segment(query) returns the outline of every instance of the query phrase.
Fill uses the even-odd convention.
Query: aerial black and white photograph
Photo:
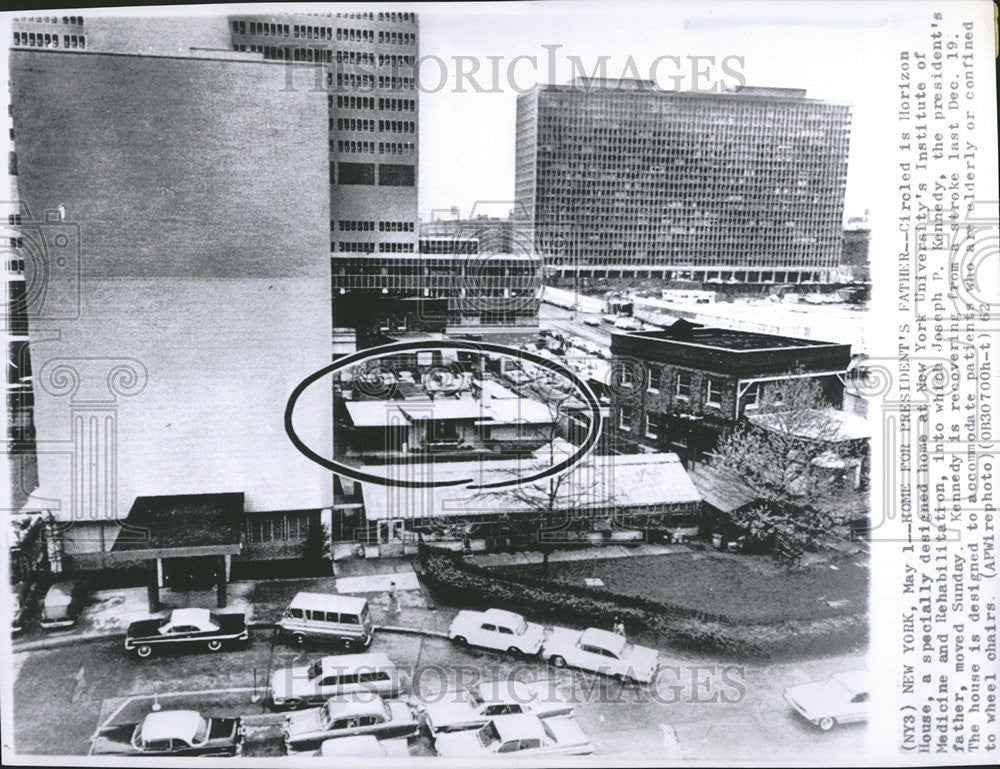
[[[986,168],[919,182],[927,163],[959,163],[963,138],[989,127],[972,94],[982,87],[992,51],[989,3],[957,2],[953,19],[920,2],[326,3],[22,10],[4,13],[7,179],[2,198],[6,428],[2,740],[5,763],[184,765],[223,755],[240,765],[465,761],[633,765],[989,761],[996,688],[992,486],[977,487],[960,555],[942,555],[953,459],[935,489],[937,441],[958,440],[933,415],[966,381],[988,390],[989,352],[970,369],[947,339],[991,318],[988,302],[967,300],[969,317],[949,317],[919,255],[932,246],[943,204],[967,212]],[[960,696],[919,664],[955,664],[983,652]],[[962,446],[954,488],[990,475]],[[965,266],[933,275],[988,294],[980,274]],[[892,699],[923,677],[935,694],[904,707]],[[988,404],[979,408],[978,439],[991,441]],[[912,173],[914,225],[903,226]],[[924,334],[922,301],[938,324]]]

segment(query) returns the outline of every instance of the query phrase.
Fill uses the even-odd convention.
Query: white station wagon
[[[464,610],[459,612],[450,626],[448,636],[459,645],[469,645],[533,657],[540,651],[545,634],[542,625],[527,622],[520,614],[498,609],[490,609],[482,612]]]
[[[658,654],[656,650],[631,643],[623,635],[596,628],[590,628],[580,631],[556,627],[547,635],[541,653],[542,658],[548,660],[557,667],[568,666],[616,677],[623,681],[651,683],[659,666]]]

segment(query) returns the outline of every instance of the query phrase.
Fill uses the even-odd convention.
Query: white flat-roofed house
[[[375,400],[343,401],[343,418],[338,424],[346,456],[362,457],[365,462],[376,462],[403,455],[468,456],[531,452],[554,438],[555,416],[545,404],[531,399],[494,397],[484,389],[481,399],[467,395],[415,398],[403,400]]]

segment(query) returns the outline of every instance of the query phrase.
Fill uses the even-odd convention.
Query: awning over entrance
[[[147,496],[136,498],[111,549],[111,555],[131,560],[239,554],[241,547],[241,532],[244,509],[244,492],[208,494]]]

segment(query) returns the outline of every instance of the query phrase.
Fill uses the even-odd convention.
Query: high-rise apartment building
[[[851,116],[850,106],[806,98],[804,90],[744,87],[723,93],[661,91],[650,81],[579,78],[568,85],[541,85],[520,96],[517,103],[516,210],[528,217],[533,239],[552,279],[648,278],[750,283],[823,281],[833,276],[839,262]]]

